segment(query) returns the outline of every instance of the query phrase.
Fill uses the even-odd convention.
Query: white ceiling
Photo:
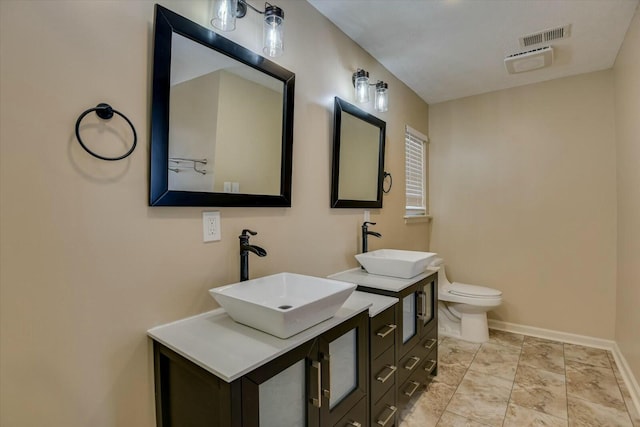
[[[605,69],[612,67],[639,0],[307,0],[319,11],[429,104],[557,78]],[[508,55],[548,45],[554,47],[554,62],[551,67],[513,75],[507,74],[503,59]],[[519,46],[519,37],[568,24],[572,25],[570,38],[523,48]]]

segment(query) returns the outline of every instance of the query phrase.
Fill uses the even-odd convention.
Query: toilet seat
[[[487,287],[456,282],[450,283],[446,276],[443,263],[441,259],[437,264],[431,267],[437,267],[438,275],[438,306],[439,318],[438,331],[440,335],[451,336],[472,342],[481,343],[489,340],[487,316],[487,312],[498,307],[502,304],[502,291]]]
[[[503,294],[501,291],[491,288],[475,285],[466,284],[458,282],[454,282],[446,287],[446,291],[451,294],[464,297],[477,298],[494,298],[499,297]]]

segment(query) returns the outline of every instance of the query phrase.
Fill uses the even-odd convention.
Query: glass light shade
[[[380,112],[384,112],[388,111],[388,83],[378,82],[376,85],[376,90],[375,94],[374,107],[376,111]]]
[[[283,46],[284,30],[284,14],[282,9],[276,6],[268,5],[265,10],[265,16],[263,30],[263,44],[264,42],[263,52],[270,57],[280,56],[284,50]]]
[[[214,0],[213,7],[213,17],[211,20],[211,24],[216,28],[222,31],[233,31],[236,27],[236,12],[238,4],[238,0]]]
[[[369,102],[369,74],[366,70],[358,69],[354,75],[353,80],[355,90],[354,95],[357,103],[365,103]]]

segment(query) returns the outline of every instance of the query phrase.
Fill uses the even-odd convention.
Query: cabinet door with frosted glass
[[[366,311],[343,323],[320,337],[318,342],[319,356],[321,363],[321,387],[320,418],[322,426],[333,426],[339,421],[345,419],[352,425],[367,425],[367,420],[361,418],[366,416],[366,411],[357,411],[366,397],[367,384],[368,348],[368,314]]]
[[[421,326],[419,318],[421,303],[419,287],[417,283],[404,289],[396,295],[401,300],[396,306],[396,318],[398,325],[399,334],[398,351],[397,351],[399,360],[419,342],[420,336]]]
[[[437,275],[433,274],[419,282],[420,289],[419,308],[419,316],[421,323],[423,336],[427,332],[437,323],[438,294],[437,279]]]
[[[316,340],[312,340],[244,376],[242,380],[242,426],[248,427],[319,426],[319,412],[313,403],[314,396],[318,393],[319,385],[318,378],[312,373],[318,365],[317,358],[318,348]]]

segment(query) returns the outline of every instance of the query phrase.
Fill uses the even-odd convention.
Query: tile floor
[[[640,417],[633,405],[631,398],[610,352],[603,350],[493,330],[490,330],[490,340],[483,344],[475,344],[451,338],[444,338],[440,341],[438,375],[423,393],[403,412],[400,427],[459,426],[479,427],[488,426],[520,427],[539,426],[623,426],[640,427]]]

